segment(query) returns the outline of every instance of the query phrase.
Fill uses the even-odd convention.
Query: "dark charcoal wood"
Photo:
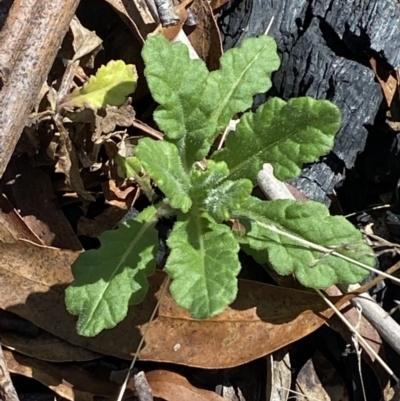
[[[239,45],[244,38],[263,34],[274,15],[274,22],[269,32],[277,41],[282,63],[280,70],[273,77],[274,89],[270,92],[287,100],[292,97],[309,96],[320,99],[329,99],[340,108],[342,115],[342,125],[336,139],[333,151],[316,163],[304,168],[301,176],[291,182],[309,197],[326,204],[330,203],[328,196],[336,185],[344,179],[346,168],[353,168],[357,155],[364,149],[368,133],[366,127],[373,124],[383,98],[381,90],[368,63],[368,54],[377,58],[390,69],[400,65],[400,12],[398,3],[394,0],[366,0],[362,2],[355,0],[332,1],[312,0],[287,0],[283,1],[261,0],[231,0],[224,9],[219,22],[223,35],[225,49]],[[266,96],[257,96],[256,105],[265,100]]]

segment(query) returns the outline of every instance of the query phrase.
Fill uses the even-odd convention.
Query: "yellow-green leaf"
[[[89,81],[79,88],[77,88],[70,94],[66,96],[58,107],[81,107],[102,108],[107,105],[116,106],[122,105],[125,101],[127,96],[135,91],[137,79],[136,69],[134,65],[126,64],[121,60],[116,61],[112,60],[105,66],[101,66],[95,75],[90,77]]]

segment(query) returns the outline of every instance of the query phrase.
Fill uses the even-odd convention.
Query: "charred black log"
[[[305,96],[330,100],[340,108],[342,115],[342,125],[337,137],[332,152],[315,163],[304,168],[300,177],[291,182],[312,199],[329,204],[328,194],[344,179],[345,170],[353,167],[358,154],[364,150],[368,132],[366,126],[373,124],[383,98],[381,90],[368,63],[368,57],[372,56],[389,69],[398,67],[400,63],[400,15],[399,4],[394,0],[373,0],[360,2],[355,0],[332,1],[306,0],[288,0],[276,2],[271,0],[231,0],[224,9],[219,20],[226,49],[238,45],[247,37],[260,35],[264,33],[272,17],[275,19],[268,33],[276,39],[283,64],[273,78],[274,89],[267,95],[277,95],[287,100],[292,97]],[[255,100],[256,106],[265,101],[267,96],[259,96]]]

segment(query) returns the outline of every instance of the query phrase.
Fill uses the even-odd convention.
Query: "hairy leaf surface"
[[[225,162],[216,162],[209,160],[204,171],[202,170],[193,168],[190,175],[191,183],[191,194],[198,202],[202,202],[206,198],[209,191],[219,185],[227,178],[229,174],[229,170]]]
[[[215,221],[220,222],[227,220],[230,216],[232,211],[239,208],[246,199],[250,196],[253,186],[250,180],[244,179],[233,181],[224,179],[230,174],[225,162],[216,163],[210,160],[207,164],[207,168],[205,171],[197,170],[193,170],[191,174],[191,187],[190,194],[191,198],[196,200],[197,205],[209,213]]]
[[[106,232],[99,237],[102,244],[100,249],[87,251],[80,256],[73,265],[72,270],[74,281],[66,290],[66,303],[68,311],[75,315],[79,315],[77,326],[78,333],[85,336],[94,336],[104,329],[114,327],[126,317],[129,305],[136,304],[142,301],[148,289],[147,277],[155,272],[156,264],[156,246],[158,242],[158,233],[154,227],[156,222],[156,208],[152,206],[143,211],[135,220],[131,220],[122,224],[119,229]]]
[[[95,76],[91,76],[88,82],[81,87],[76,89],[70,94],[66,96],[62,103],[62,107],[83,107],[87,105],[93,108],[101,108],[107,105],[114,106],[121,106],[125,101],[127,96],[135,91],[137,79],[136,68],[132,65],[127,65],[121,60],[116,61],[112,60],[105,66],[101,66],[98,70]]]
[[[184,170],[180,159],[177,147],[173,144],[165,141],[156,141],[149,138],[142,138],[135,150],[135,153],[149,175],[168,198],[172,207],[182,210],[185,214],[193,203],[188,193],[190,184],[190,177]]]
[[[208,195],[203,202],[203,207],[216,221],[221,222],[230,218],[232,211],[242,206],[242,205],[250,196],[253,186],[250,180],[244,179],[235,181],[227,180],[217,187],[211,189]]]
[[[173,298],[179,305],[189,310],[194,318],[207,318],[222,312],[227,306],[235,300],[237,293],[237,275],[240,270],[240,264],[238,258],[239,245],[228,227],[217,223],[205,212],[199,212],[180,217],[175,225],[167,242],[171,250],[165,269],[173,280],[170,287]]]
[[[163,35],[149,37],[143,46],[142,55],[145,62],[145,75],[154,100],[160,104],[153,116],[161,129],[169,139],[177,139],[190,132],[199,137],[203,137],[207,129],[206,118],[212,114],[213,105],[202,101],[201,99],[209,72],[203,61],[190,59],[188,49],[183,43],[170,44]]]
[[[258,93],[263,93],[270,89],[272,84],[270,79],[271,73],[279,68],[280,62],[276,49],[276,43],[273,38],[265,35],[257,38],[249,38],[243,41],[240,47],[232,48],[223,55],[220,60],[220,69],[212,72],[209,75],[205,92],[206,98],[215,99],[217,107],[213,112],[212,117],[218,121],[216,135],[227,127],[230,120],[235,114],[245,111],[250,108],[253,102],[253,96]]]
[[[308,97],[291,99],[287,102],[277,98],[272,98],[265,104],[259,107],[256,113],[246,113],[236,127],[236,131],[228,135],[225,148],[215,153],[211,159],[218,161],[225,161],[230,168],[230,179],[249,178],[255,185],[258,171],[262,169],[262,164],[266,162],[273,164],[275,176],[280,180],[284,180],[298,176],[303,163],[315,161],[319,157],[327,153],[332,149],[335,135],[340,125],[340,113],[337,107],[329,101],[323,100],[316,100]]]
[[[278,274],[283,275],[294,273],[301,284],[308,287],[322,289],[337,283],[349,284],[358,282],[367,276],[368,270],[333,255],[329,251],[334,251],[370,266],[374,266],[375,260],[372,256],[373,250],[363,241],[361,232],[342,216],[330,216],[329,211],[325,206],[317,202],[309,201],[304,204],[291,200],[262,201],[252,197],[246,204],[245,208],[235,213],[242,216],[241,222],[247,229],[246,237],[237,238],[240,242],[246,242],[251,249],[245,246],[245,250],[253,256],[262,264],[269,261]],[[314,249],[301,242],[301,239],[328,248],[328,253]],[[300,239],[289,238],[281,233],[272,231],[269,226],[273,226]]]
[[[170,44],[162,35],[149,38],[145,43],[142,54],[146,65],[145,74],[154,99],[160,104],[153,117],[169,139],[175,142],[180,150],[185,168],[189,169],[194,162],[202,159],[206,156],[215,137],[228,125],[229,121],[236,113],[244,111],[250,107],[255,94],[267,91],[271,86],[270,73],[279,67],[279,59],[276,53],[276,45],[273,39],[266,36],[246,39],[240,48],[228,50],[221,58],[221,69],[209,73],[203,61],[190,59],[187,47],[181,43]]]

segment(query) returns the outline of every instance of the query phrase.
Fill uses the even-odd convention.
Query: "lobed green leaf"
[[[104,329],[113,328],[126,317],[129,305],[140,303],[143,299],[148,289],[148,283],[146,277],[154,273],[156,266],[156,246],[158,242],[158,234],[155,227],[157,207],[152,206],[144,210],[136,219],[122,224],[119,229],[103,233],[99,238],[102,245],[100,249],[87,251],[80,255],[72,267],[74,282],[66,289],[66,307],[71,314],[78,315],[77,330],[80,335],[92,337],[96,335]]]
[[[250,180],[244,179],[234,181],[230,180],[225,181],[220,185],[210,190],[208,195],[205,199],[202,206],[217,222],[221,222],[230,218],[233,211],[241,207],[250,196],[253,186]]]
[[[191,188],[190,193],[193,199],[195,199],[199,202],[203,202],[206,197],[211,189],[219,185],[227,178],[229,174],[229,170],[225,162],[216,162],[209,160],[204,171],[200,169],[192,168],[190,176],[191,184]]]
[[[237,239],[247,244],[245,251],[252,255],[261,265],[269,262],[279,275],[285,275],[293,273],[303,286],[319,289],[327,288],[336,283],[350,284],[359,282],[367,276],[368,270],[332,254],[334,251],[351,258],[370,267],[374,266],[375,261],[372,249],[363,241],[361,232],[342,216],[330,216],[329,211],[324,205],[310,200],[304,204],[291,200],[262,201],[252,197],[241,210],[235,212],[246,229],[246,237]],[[302,240],[327,248],[326,253],[315,249],[305,244]],[[270,225],[297,238],[290,238],[269,228]]]
[[[239,245],[228,227],[217,223],[205,212],[191,213],[186,216],[181,215],[174,227],[167,243],[171,250],[165,269],[172,279],[170,290],[173,297],[177,304],[189,310],[193,318],[205,318],[213,316],[221,312],[231,303],[235,300],[237,293],[237,275],[241,268],[238,258]]]
[[[191,185],[190,194],[191,198],[196,200],[196,204],[202,209],[208,212],[213,219],[217,222],[221,222],[228,219],[231,215],[232,211],[239,208],[246,200],[250,196],[253,186],[250,180],[245,179],[234,181],[225,179],[230,174],[225,162],[216,163],[210,160],[205,171],[197,170],[193,169],[191,173]]]
[[[162,35],[149,38],[145,43],[142,54],[146,65],[145,72],[148,84],[154,98],[160,105],[153,116],[168,138],[177,143],[185,167],[188,171],[193,163],[202,159],[206,156],[215,137],[228,125],[229,121],[236,113],[243,112],[251,106],[255,94],[267,91],[271,86],[270,74],[279,67],[279,59],[277,55],[275,41],[267,36],[246,39],[240,48],[230,49],[220,59],[221,67],[218,71],[209,72],[203,61],[190,59],[187,47],[181,43],[170,44]]]
[[[105,66],[101,66],[98,70],[95,76],[91,76],[88,82],[81,87],[76,89],[64,98],[60,106],[65,107],[83,107],[88,106],[94,108],[103,108],[107,105],[114,106],[121,106],[125,101],[127,96],[135,91],[137,79],[136,68],[132,65],[127,65],[121,60],[116,61],[112,60]]]
[[[199,137],[205,137],[209,124],[204,124],[211,113],[214,105],[202,101],[202,96],[209,72],[203,61],[190,59],[188,48],[182,43],[170,44],[163,35],[149,36],[143,47],[142,54],[146,66],[144,71],[148,85],[154,99],[159,105],[153,116],[160,128],[170,139],[179,139],[189,132]]]
[[[158,141],[148,138],[142,138],[139,142],[135,150],[135,154],[138,158],[151,178],[153,179],[169,200],[172,207],[181,210],[185,213],[191,208],[192,201],[189,195],[190,178],[183,168],[179,155],[177,147],[173,144],[165,141]]]
[[[213,111],[212,118],[218,121],[215,134],[218,134],[226,128],[230,120],[235,114],[245,111],[250,108],[253,102],[253,96],[258,93],[263,93],[269,90],[272,84],[270,77],[272,72],[279,68],[280,63],[275,40],[271,37],[265,35],[257,38],[249,38],[243,41],[240,47],[233,48],[227,51],[220,59],[220,69],[210,73],[207,82],[207,86],[205,90],[205,99],[215,99],[216,109]]]
[[[267,162],[273,164],[275,176],[282,181],[298,176],[303,163],[315,161],[319,157],[327,153],[332,149],[334,142],[334,137],[340,126],[340,113],[337,107],[329,101],[323,100],[316,100],[308,97],[291,99],[287,102],[277,98],[273,98],[263,105],[259,107],[256,113],[245,113],[236,127],[236,131],[229,134],[227,138],[225,148],[213,154],[212,159],[216,161],[225,161],[229,167],[231,179],[248,178],[255,184],[258,171],[262,169],[263,163]]]

